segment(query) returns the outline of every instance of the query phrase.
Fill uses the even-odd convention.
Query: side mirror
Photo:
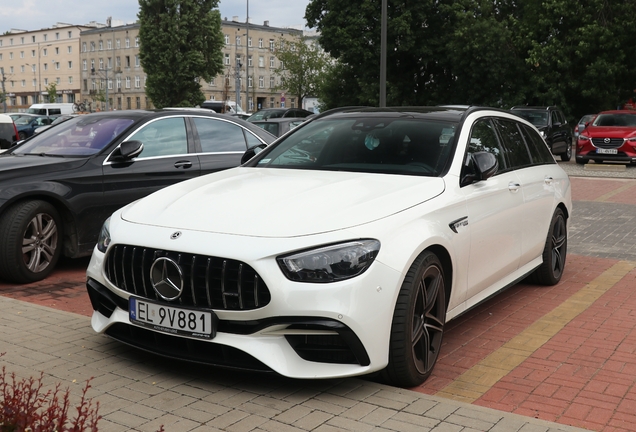
[[[255,156],[257,154],[267,147],[267,145],[265,144],[260,144],[249,148],[243,155],[241,159],[241,165],[245,163]]]
[[[117,150],[113,153],[112,160],[117,161],[127,161],[139,155],[143,150],[143,144],[141,141],[134,140],[130,141],[125,141],[121,143]]]
[[[485,180],[495,175],[498,169],[498,162],[494,154],[487,152],[477,152],[470,155],[472,165],[474,169],[474,173],[470,173],[463,176],[461,182],[462,186]]]

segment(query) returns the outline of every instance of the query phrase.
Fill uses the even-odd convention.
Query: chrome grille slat
[[[253,310],[267,305],[271,299],[270,292],[254,269],[245,263],[231,259],[128,245],[113,245],[108,253],[104,267],[108,279],[113,285],[134,295],[142,296],[157,301],[189,307],[204,307],[221,310]],[[160,298],[154,291],[150,278],[150,269],[155,260],[160,257],[169,258],[179,265],[183,274],[184,289],[178,301],[169,302]]]

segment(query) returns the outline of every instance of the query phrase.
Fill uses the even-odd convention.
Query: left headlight
[[[325,246],[288,255],[277,258],[278,263],[285,276],[292,281],[316,283],[326,283],[339,281],[355,277],[363,273],[372,263],[380,250],[380,241],[372,239],[366,239]]]
[[[110,216],[104,223],[100,231],[97,244],[97,248],[100,252],[105,253],[111,241],[109,228],[110,224]]]

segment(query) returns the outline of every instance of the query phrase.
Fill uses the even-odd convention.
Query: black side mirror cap
[[[470,155],[473,167],[475,172],[462,177],[461,182],[461,186],[465,186],[476,182],[485,180],[495,175],[498,169],[498,162],[494,154],[482,151],[483,152],[477,152]]]
[[[241,165],[245,163],[255,156],[257,154],[267,147],[267,146],[268,145],[263,143],[249,148],[246,151],[243,155],[241,159]]]
[[[132,159],[140,154],[143,150],[143,142],[135,140],[130,141],[125,141],[120,144],[111,157],[111,160],[120,162],[125,161]]]

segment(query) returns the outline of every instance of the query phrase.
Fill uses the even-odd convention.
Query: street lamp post
[[[245,111],[250,111],[249,102],[249,44],[250,46],[249,39],[249,0],[245,0],[247,1],[246,25],[246,59],[245,57],[246,65],[246,88],[245,93],[246,97],[245,102],[246,104]]]
[[[41,50],[45,48],[46,47],[53,45],[51,44],[47,44],[41,47],[40,46],[40,42],[38,42],[38,62],[37,66],[38,74],[38,79],[39,93],[36,98],[34,102],[36,104],[39,100],[39,95],[40,97],[42,93],[41,86],[41,64],[40,60],[41,56]]]
[[[38,103],[39,100],[36,85],[36,69],[35,65],[29,64],[30,63],[25,63],[25,66],[27,66],[31,67],[32,70],[34,75],[34,89],[33,104]]]
[[[240,75],[240,71],[242,64],[241,62],[238,58],[236,61],[236,76],[235,74],[236,83],[235,88],[236,86],[236,110],[238,113],[238,108],[240,105],[240,79],[241,79]]]

